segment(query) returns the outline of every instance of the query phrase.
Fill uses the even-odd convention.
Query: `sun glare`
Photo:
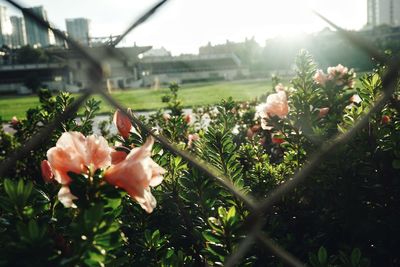
[[[260,8],[261,12],[265,12],[265,14],[260,22],[260,32],[257,33],[257,36],[271,37],[278,36],[294,36],[303,33],[311,32],[317,30],[321,23],[316,23],[317,18],[312,14],[310,6],[304,1],[292,0],[284,0],[280,1],[264,1],[260,2]],[[254,10],[255,13],[259,13],[259,10]]]

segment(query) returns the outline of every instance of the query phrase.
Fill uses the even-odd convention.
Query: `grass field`
[[[235,100],[251,100],[271,90],[271,84],[270,80],[258,81],[243,81],[195,84],[182,85],[179,96],[183,101],[184,107],[190,107],[198,105],[214,104],[219,102],[223,99],[226,99],[231,96]],[[166,87],[159,89],[139,89],[113,92],[112,96],[126,106],[138,111],[151,110],[167,106],[161,102],[161,97],[169,91]],[[0,116],[3,121],[8,121],[14,116],[24,119],[26,110],[36,107],[39,103],[37,96],[2,96],[0,99]],[[101,113],[106,113],[114,110],[103,101],[101,108]],[[99,95],[94,98],[100,99]]]

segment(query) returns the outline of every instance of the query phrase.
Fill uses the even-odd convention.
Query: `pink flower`
[[[156,205],[156,200],[151,193],[150,188],[159,185],[162,181],[165,170],[162,168],[151,159],[151,151],[154,141],[150,136],[142,147],[133,148],[124,160],[112,166],[105,171],[104,179],[109,183],[125,190],[131,197],[137,201],[146,212],[151,213]]]
[[[264,137],[259,140],[259,144],[263,146],[264,144],[265,146],[266,138]]]
[[[117,111],[114,113],[113,123],[117,126],[118,131],[122,137],[126,139],[129,137],[131,129],[132,129],[132,124],[129,118],[129,117],[119,110],[115,110]],[[128,112],[130,112],[130,109],[128,109]]]
[[[193,142],[198,141],[200,138],[198,134],[196,133],[192,134],[189,134],[188,137],[188,147],[191,147]]]
[[[348,68],[343,66],[344,65],[339,64],[335,67],[328,67],[327,71],[329,76],[333,77],[338,76],[341,78],[342,77],[348,73]]]
[[[55,180],[64,185],[68,185],[71,181],[71,178],[67,174],[68,172],[79,173],[88,173],[89,168],[95,170],[109,166],[111,163],[111,147],[110,149],[107,142],[104,138],[93,135],[86,137],[78,132],[65,132],[58,140],[55,147],[50,148],[47,152],[48,161],[53,171]]]
[[[125,160],[126,156],[127,158],[127,153],[123,151],[118,151],[114,149],[113,149],[111,153],[111,164],[115,165],[116,164],[120,163],[121,161]]]
[[[321,70],[317,70],[313,78],[316,83],[321,85],[324,86],[325,86],[326,82],[328,79],[327,75]]]
[[[184,118],[185,121],[188,125],[191,121],[191,115],[190,114],[186,114]]]
[[[273,144],[280,144],[284,142],[284,139],[283,138],[273,137],[272,136],[271,141]]]
[[[275,87],[275,91],[277,92],[281,91],[285,91],[285,87],[281,84],[283,83],[278,83]]]
[[[388,124],[391,120],[391,118],[387,115],[383,115],[381,119],[381,123],[384,124]]]
[[[354,88],[354,87],[356,83],[353,79],[350,79],[347,84],[348,87],[350,88]]]
[[[14,125],[14,127],[18,125],[20,122],[16,116],[13,116],[10,122],[13,127]]]
[[[351,98],[350,96],[350,102],[358,104],[361,102],[362,102],[362,100],[358,94],[354,94]]]
[[[271,142],[274,144],[282,144],[284,141],[285,143],[285,141],[281,132],[277,132],[279,133],[275,133],[271,134]]]
[[[324,117],[328,114],[330,109],[327,107],[323,108],[320,108],[319,111],[318,118],[320,118]]]
[[[54,175],[52,171],[51,167],[48,161],[47,160],[43,160],[41,163],[41,169],[42,177],[45,183],[49,183],[49,182],[53,181],[54,177]]]
[[[246,136],[248,137],[246,138],[252,139],[254,136],[260,129],[261,128],[260,125],[253,125],[252,127],[248,128]]]
[[[169,113],[163,113],[162,118],[163,116],[164,121],[166,121],[170,120],[171,116]]]
[[[255,134],[251,129],[252,128],[248,128],[246,134],[247,138],[252,139],[253,138]]]
[[[328,80],[332,82],[334,85],[339,86],[347,86],[351,88],[353,88],[355,84],[354,80],[353,80],[356,76],[353,69],[349,69],[340,64],[339,64],[335,67],[330,67],[327,69],[328,75]]]
[[[276,93],[272,94],[267,97],[267,99],[266,103],[259,105],[256,107],[257,111],[257,114],[262,118],[268,118],[273,116],[277,116],[281,118],[285,118],[287,115],[289,111],[289,107],[288,105],[286,93],[283,91],[279,91]]]
[[[77,197],[72,194],[68,186],[62,186],[58,193],[58,200],[67,208],[74,208],[78,207],[73,203],[73,200],[79,199]]]

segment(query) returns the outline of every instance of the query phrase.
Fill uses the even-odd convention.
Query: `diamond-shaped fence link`
[[[248,207],[251,213],[246,222],[249,232],[239,245],[236,251],[228,257],[225,266],[236,266],[254,243],[258,242],[288,266],[306,266],[301,261],[280,246],[262,231],[265,222],[264,217],[267,211],[287,194],[304,181],[310,173],[314,171],[321,163],[338,145],[345,144],[361,129],[367,125],[370,117],[382,109],[383,105],[388,102],[395,88],[400,67],[398,62],[394,60],[389,62],[387,58],[380,53],[378,49],[371,46],[359,37],[341,28],[317,12],[313,12],[334,28],[340,36],[367,53],[381,63],[386,63],[389,67],[382,80],[384,90],[381,96],[367,114],[362,117],[350,130],[333,138],[325,143],[294,176],[270,193],[268,197],[259,202],[255,201],[251,195],[247,195],[233,185],[225,175],[209,164],[178,148],[164,137],[156,134],[137,118],[128,112],[126,108],[117,101],[108,93],[102,89],[103,71],[100,60],[89,54],[85,48],[71,38],[64,35],[62,31],[55,28],[32,12],[13,0],[4,0],[35,21],[41,27],[52,30],[55,36],[64,40],[68,43],[69,47],[79,53],[82,58],[88,61],[91,65],[89,76],[92,82],[92,87],[78,98],[63,113],[58,115],[55,119],[29,140],[19,149],[10,155],[5,161],[0,164],[0,176],[4,175],[16,162],[41,144],[41,140],[48,138],[56,127],[78,110],[81,105],[94,93],[100,94],[109,104],[125,113],[135,124],[148,134],[153,136],[164,148],[190,162],[193,167],[198,169],[225,188]],[[155,14],[169,0],[161,0],[136,20],[113,42],[109,44],[107,51],[109,55],[122,61],[124,56],[113,49],[125,36]]]

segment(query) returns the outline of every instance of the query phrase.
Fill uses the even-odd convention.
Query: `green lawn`
[[[183,101],[184,107],[189,107],[198,105],[213,104],[217,103],[222,99],[226,99],[231,96],[235,100],[251,100],[271,90],[271,83],[269,79],[264,81],[246,81],[224,82],[201,84],[182,85],[179,96]],[[145,110],[152,110],[166,106],[161,102],[161,98],[168,90],[166,87],[159,89],[139,89],[113,92],[112,96],[126,106],[138,111]],[[37,96],[20,96],[8,97],[2,96],[0,99],[0,116],[4,121],[8,121],[14,116],[20,118],[24,118],[27,109],[35,107],[39,104]],[[112,108],[106,104],[101,104],[101,113],[111,112]],[[98,99],[100,97],[94,96]]]

